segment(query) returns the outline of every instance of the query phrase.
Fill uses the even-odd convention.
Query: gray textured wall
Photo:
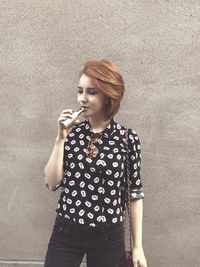
[[[102,1],[86,0],[70,1],[58,0],[28,0],[1,0],[0,5],[0,24],[1,28],[0,69],[1,100],[0,111],[1,144],[0,149],[1,168],[0,191],[0,260],[11,260],[43,261],[48,241],[55,217],[55,210],[60,191],[55,193],[48,191],[43,182],[43,170],[51,152],[57,132],[56,121],[62,109],[76,106],[76,89],[80,64],[86,60],[104,58],[112,60],[120,69],[126,83],[126,93],[120,110],[115,118],[122,124],[133,128],[140,136],[142,148],[142,175],[146,198],[144,202],[144,230],[143,239],[145,252],[149,266],[165,267],[170,266],[182,267],[200,266],[199,205],[199,198],[200,113],[200,1],[130,0],[124,1],[106,0]]]

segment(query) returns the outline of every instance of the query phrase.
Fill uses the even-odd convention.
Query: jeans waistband
[[[83,224],[81,224],[74,222],[69,219],[62,217],[64,216],[57,215],[56,219],[61,222],[65,224],[69,224],[73,225],[78,228],[81,229],[88,229],[92,231],[97,229],[104,230],[109,230],[107,231],[111,230],[118,229],[118,228],[123,227],[123,222],[112,223],[110,224],[106,223],[102,223],[95,226],[91,226]]]

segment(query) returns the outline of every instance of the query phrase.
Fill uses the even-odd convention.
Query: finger
[[[139,267],[141,266],[142,267],[147,267],[147,263],[148,262],[144,261],[140,263]]]
[[[80,123],[80,120],[76,120],[75,125],[76,123],[76,125]]]
[[[74,109],[68,109],[64,110],[60,113],[62,114],[71,113],[71,115],[74,111]]]
[[[61,115],[58,120],[65,120],[69,118],[72,118],[72,115],[68,114],[66,115]]]

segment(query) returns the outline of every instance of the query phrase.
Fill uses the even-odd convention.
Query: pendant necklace
[[[87,149],[87,156],[91,158],[95,158],[98,154],[98,152],[99,152],[97,147],[95,146],[95,142],[96,143],[101,139],[102,133],[102,132],[98,133],[93,133],[92,132],[91,139],[88,144]]]

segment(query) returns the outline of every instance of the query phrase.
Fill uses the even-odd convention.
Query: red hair
[[[111,61],[105,60],[101,59],[103,60],[90,60],[86,62],[81,66],[79,74],[79,78],[83,74],[85,74],[89,76],[91,80],[95,87],[105,94],[106,96],[105,111],[106,117],[107,119],[111,119],[118,111],[120,106],[120,101],[122,100],[124,93],[125,88],[124,87],[124,82],[122,77],[117,68]]]

